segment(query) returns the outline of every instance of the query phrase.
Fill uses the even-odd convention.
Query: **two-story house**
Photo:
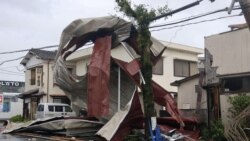
[[[242,94],[248,94],[249,96],[250,90],[250,46],[250,33],[248,28],[242,28],[234,30],[227,32],[218,34],[205,37],[205,48],[211,53],[213,57],[213,62],[211,66],[218,67],[217,72],[217,77],[220,83],[219,88],[219,94],[221,113],[221,117],[224,124],[226,124],[228,121],[230,113],[228,112],[228,108],[231,106],[228,101],[228,96],[234,96]]]
[[[160,41],[163,45],[167,47],[162,56],[162,57],[153,68],[153,80],[159,84],[161,86],[168,91],[172,93],[172,95],[176,97],[177,92],[177,88],[173,86],[169,84],[174,81],[179,80],[192,75],[198,73],[197,67],[198,55],[198,54],[202,54],[204,50],[202,48],[198,48],[179,44],[166,42],[164,41]],[[87,67],[89,63],[90,56],[92,53],[92,47],[89,47],[75,52],[67,58],[68,61],[75,62],[76,66],[76,74],[78,75],[82,75],[86,74],[87,70]],[[126,53],[124,53],[124,48],[116,48],[111,51],[111,56],[117,58],[126,58]],[[155,104],[157,111],[163,108]],[[122,59],[125,60],[127,59]]]
[[[37,106],[40,102],[59,103],[65,103],[70,104],[70,100],[68,99],[64,93],[60,88],[53,84],[53,73],[54,59],[56,55],[56,51],[50,51],[35,49],[31,49],[25,56],[21,62],[21,63],[25,68],[25,92],[19,95],[19,97],[23,99],[23,116],[26,118],[34,119],[35,114]],[[68,67],[71,72],[73,73],[75,67],[74,65],[69,63]]]
[[[250,33],[248,28],[243,28],[205,37],[205,50],[207,51],[204,58],[206,62],[210,62],[209,65],[204,64],[205,74],[203,81],[204,81],[204,88],[202,91],[202,96],[200,100],[200,104],[202,112],[202,117],[201,121],[207,121],[209,123],[210,120],[221,118],[223,123],[223,124],[227,124],[230,116],[230,112],[228,110],[231,105],[227,99],[231,96],[235,96],[243,94],[250,94],[250,55],[249,57],[250,50],[250,39]],[[201,76],[197,74],[177,81],[175,81],[171,84],[174,86],[178,86],[178,107],[182,112],[183,116],[188,117],[193,117],[197,115],[197,99],[198,93],[196,87],[199,83],[199,76]],[[212,72],[210,67],[217,67],[216,73]]]

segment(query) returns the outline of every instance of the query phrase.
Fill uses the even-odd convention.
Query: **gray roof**
[[[49,51],[37,49],[30,49],[30,51],[28,51],[36,55],[42,59],[47,60],[54,60],[56,55],[57,51]]]
[[[31,56],[35,55],[41,59],[44,60],[54,60],[57,53],[56,49],[55,51],[50,51],[38,49],[30,49],[29,52],[28,52],[20,63],[20,64],[25,65],[26,65],[26,64],[29,60]]]

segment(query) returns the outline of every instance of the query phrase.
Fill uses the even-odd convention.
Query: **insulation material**
[[[90,59],[90,63],[88,69],[88,86],[87,90],[88,94],[88,116],[97,116],[97,117],[101,116],[108,115],[109,111],[109,89],[110,69],[110,60],[111,40],[111,36],[107,36],[105,37],[97,38],[95,42],[95,43],[92,55]]]

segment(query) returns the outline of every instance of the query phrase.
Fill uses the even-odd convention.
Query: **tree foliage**
[[[237,96],[233,97],[229,97],[229,101],[232,106],[232,107],[229,108],[229,110],[232,114],[233,118],[234,117],[240,114],[246,107],[250,105],[250,96],[248,96],[245,94],[240,94]]]
[[[165,12],[169,11],[168,7],[166,6],[162,7],[157,10],[150,8],[146,8],[148,7],[144,4],[134,5],[132,7],[131,1],[127,0],[115,0],[118,5],[118,9],[119,11],[125,13],[123,14],[132,20],[137,24],[137,43],[141,56],[141,65],[142,65],[141,69],[143,77],[144,77],[145,83],[142,87],[142,91],[145,115],[146,119],[145,123],[146,128],[145,129],[146,138],[149,139],[149,124],[148,124],[150,117],[155,116],[154,104],[153,101],[152,86],[151,81],[152,83],[152,67],[151,56],[150,47],[152,43],[150,39],[151,38],[151,34],[149,30],[149,25],[154,21],[151,19],[156,18],[157,14],[162,14],[165,10]]]

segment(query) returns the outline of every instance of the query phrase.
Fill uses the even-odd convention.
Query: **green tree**
[[[149,134],[149,128],[150,117],[155,116],[154,101],[153,103],[152,84],[151,85],[152,77],[152,65],[150,53],[150,47],[152,43],[150,39],[151,38],[151,34],[149,30],[149,26],[154,20],[158,15],[169,11],[167,5],[157,10],[153,9],[149,9],[145,6],[147,5],[142,4],[131,6],[131,2],[127,0],[115,0],[118,5],[118,7],[119,11],[123,12],[126,16],[137,23],[137,29],[138,33],[137,40],[138,47],[140,51],[141,55],[141,59],[142,69],[141,67],[142,74],[145,80],[145,84],[142,87],[142,92],[144,105],[145,117],[145,126],[146,124],[145,132],[146,138],[148,141],[150,137]]]
[[[229,97],[229,101],[232,106],[229,108],[229,112],[231,112],[233,117],[234,117],[240,114],[246,107],[250,105],[250,96],[249,96],[245,94],[240,94],[237,96],[233,97]]]

